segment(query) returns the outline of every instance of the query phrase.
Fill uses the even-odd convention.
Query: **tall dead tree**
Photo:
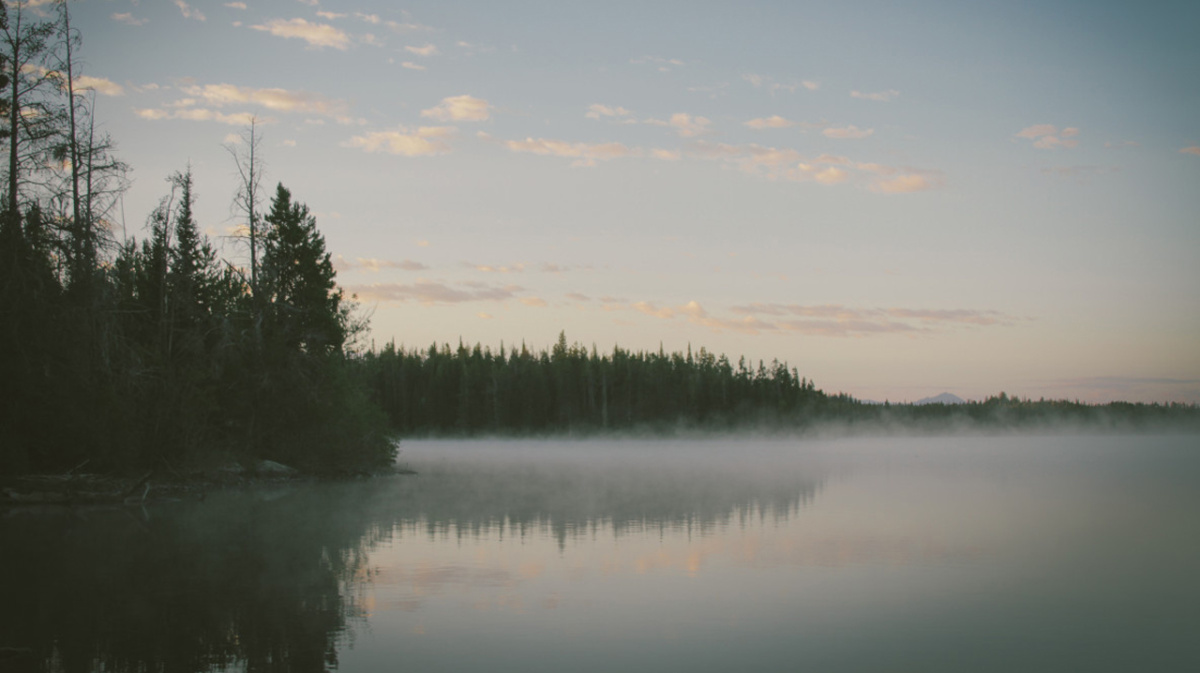
[[[252,117],[249,126],[243,131],[240,142],[227,144],[225,147],[233,159],[238,173],[239,185],[233,201],[233,208],[245,217],[251,257],[250,272],[250,283],[257,319],[261,314],[263,298],[259,279],[261,236],[261,217],[258,206],[261,199],[260,190],[263,170],[260,150],[261,136],[257,130],[257,118]]]
[[[59,73],[46,67],[51,48],[51,40],[56,30],[55,24],[42,21],[28,21],[21,3],[11,3],[6,21],[0,27],[0,48],[3,52],[3,63],[9,83],[8,97],[7,140],[9,144],[6,207],[13,214],[19,213],[21,208],[20,191],[22,181],[27,181],[40,167],[48,149],[59,130],[59,117],[53,100],[46,95],[57,86]]]

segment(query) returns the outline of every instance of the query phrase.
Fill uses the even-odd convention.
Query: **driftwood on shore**
[[[9,480],[1,491],[0,504],[21,505],[104,505],[143,504],[150,492],[153,471],[145,473],[140,479],[122,478],[88,474],[75,474],[73,470],[62,475],[46,475],[28,476]]]

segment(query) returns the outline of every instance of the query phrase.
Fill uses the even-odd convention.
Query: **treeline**
[[[253,125],[233,155],[242,178],[235,201],[244,216],[251,264],[243,268],[221,259],[194,219],[194,184],[189,170],[169,178],[169,192],[149,218],[145,240],[116,240],[109,214],[126,181],[124,165],[112,157],[112,142],[98,137],[91,119],[91,98],[76,88],[75,50],[80,46],[64,2],[55,17],[32,22],[18,3],[0,7],[0,111],[6,122],[1,136],[8,149],[7,186],[0,200],[0,472],[64,471],[88,462],[88,471],[139,466],[170,469],[201,461],[266,458],[313,470],[358,469],[389,463],[395,454],[382,417],[367,399],[346,354],[346,345],[363,326],[354,323],[313,216],[280,184],[264,213],[261,204],[261,158]]]
[[[748,365],[744,358],[735,364],[702,348],[696,353],[634,352],[617,347],[608,354],[576,344],[570,345],[562,333],[554,347],[535,353],[523,346],[509,349],[442,345],[410,350],[391,343],[364,356],[360,363],[370,380],[372,398],[386,413],[392,428],[402,435],[455,434],[531,434],[691,428],[715,430],[753,424],[786,425],[801,419],[841,413],[855,404],[847,395],[828,396],[784,363]]]
[[[697,352],[635,352],[616,347],[610,354],[568,342],[564,333],[551,349],[533,352],[526,348],[434,345],[424,349],[407,349],[390,343],[358,361],[376,404],[386,412],[391,427],[401,436],[579,434],[634,431],[649,432],[752,430],[787,432],[831,428],[886,431],[901,429],[924,431],[1031,429],[1069,424],[1088,427],[1142,429],[1160,427],[1200,429],[1200,410],[1194,405],[1113,403],[1099,406],[1066,401],[1024,400],[1001,393],[984,401],[955,405],[870,404],[844,394],[828,395],[788,365],[777,361],[752,365],[743,358],[735,364],[702,348]]]

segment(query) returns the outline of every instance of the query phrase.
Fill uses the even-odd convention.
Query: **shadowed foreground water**
[[[214,494],[203,501],[160,505],[150,509],[20,510],[0,511],[0,647],[7,647],[0,669],[90,671],[324,670],[511,671],[945,670],[1200,670],[1200,487],[1200,438],[1119,436],[805,440],[410,442],[400,455],[420,476]]]

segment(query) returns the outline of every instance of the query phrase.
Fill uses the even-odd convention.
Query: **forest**
[[[1038,427],[1064,421],[1097,427],[1200,426],[1196,405],[1090,404],[999,397],[958,406],[872,405],[842,394],[828,395],[784,362],[750,364],[707,352],[635,352],[615,346],[610,353],[568,342],[564,333],[550,350],[442,346],[361,348],[367,325],[340,287],[314,215],[281,184],[264,186],[260,130],[251,123],[240,142],[227,148],[240,180],[233,201],[242,225],[234,261],[223,259],[194,218],[195,184],[187,166],[169,176],[142,238],[118,237],[112,215],[130,178],[113,140],[95,126],[94,92],[78,86],[81,37],[71,27],[67,3],[58,2],[52,14],[33,16],[20,4],[0,5],[0,144],[6,149],[0,217],[0,473],[64,472],[88,463],[88,469],[163,469],[247,459],[269,459],[312,472],[357,472],[393,464],[396,437],[451,435],[526,435],[650,431],[761,429],[788,432],[836,424],[919,429]]]
[[[735,364],[702,348],[696,352],[630,351],[616,346],[610,354],[568,342],[563,332],[552,349],[531,353],[524,345],[511,349],[441,345],[420,349],[399,348],[393,343],[364,354],[359,362],[375,403],[386,412],[390,426],[399,436],[587,434],[610,432],[649,433],[752,431],[772,433],[821,432],[942,432],[966,430],[1049,429],[1064,427],[1127,430],[1153,428],[1200,429],[1200,412],[1195,405],[1112,403],[1098,406],[1063,400],[1031,400],[1000,393],[983,401],[956,405],[871,404],[843,394],[827,394],[782,362],[749,364],[743,357]]]
[[[50,17],[35,17],[19,3],[0,7],[0,110],[7,153],[5,190],[0,197],[0,426],[0,473],[64,471],[88,462],[88,469],[139,468],[169,469],[194,463],[249,458],[268,459],[312,471],[361,470],[392,463],[395,451],[382,415],[371,405],[349,362],[348,346],[365,326],[354,320],[351,306],[335,283],[335,272],[313,215],[280,184],[272,192],[262,185],[261,135],[252,124],[241,143],[229,147],[241,180],[233,200],[246,230],[239,242],[250,258],[240,265],[221,259],[194,219],[194,184],[187,168],[170,176],[160,205],[149,215],[145,238],[117,240],[111,214],[128,180],[126,166],[115,156],[114,142],[95,128],[93,92],[77,88],[80,37],[71,27],[67,3],[58,3]]]

